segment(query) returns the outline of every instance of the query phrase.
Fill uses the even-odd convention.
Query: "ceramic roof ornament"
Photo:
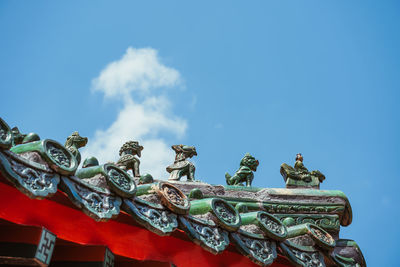
[[[296,162],[295,163],[294,168],[284,163],[281,165],[280,172],[284,179],[286,183],[286,188],[312,188],[319,189],[321,183],[325,180],[325,176],[321,172],[317,170],[310,172],[308,170],[303,163],[303,157],[301,153],[298,153],[295,158]]]
[[[195,167],[193,163],[187,160],[188,158],[192,158],[193,156],[197,156],[196,147],[190,146],[179,144],[181,145],[173,145],[171,148],[175,151],[176,155],[174,163],[167,167],[166,169],[170,174],[169,180],[175,181],[179,181],[183,176],[187,176],[187,181],[195,181]]]
[[[81,159],[81,155],[78,149],[87,145],[88,139],[87,137],[81,137],[77,131],[76,131],[72,133],[67,139],[64,146],[74,155],[77,160],[78,164],[80,164]]]
[[[246,183],[246,186],[250,187],[254,178],[253,170],[254,171],[256,171],[259,164],[259,161],[257,160],[252,156],[248,153],[246,153],[244,157],[242,159],[240,163],[240,168],[236,171],[234,175],[232,176],[228,173],[225,174],[226,181],[227,185],[243,186],[242,182],[243,183]]]
[[[140,160],[136,157],[135,156],[141,157],[141,151],[143,150],[143,146],[139,145],[139,141],[128,141],[124,143],[119,152],[120,158],[117,163],[117,167],[118,166],[125,171],[132,170],[134,177],[140,177],[140,169],[139,171]]]
[[[12,146],[14,137],[10,128],[0,117],[0,183],[3,199],[0,203],[0,219],[10,221],[20,217],[28,217],[37,225],[52,225],[57,236],[69,235],[71,244],[78,244],[80,249],[84,249],[88,239],[80,237],[82,233],[87,234],[95,245],[102,246],[112,244],[114,254],[137,260],[137,254],[123,251],[127,241],[122,233],[131,237],[128,241],[132,251],[144,250],[149,260],[159,259],[159,255],[168,255],[160,260],[172,261],[178,266],[186,266],[181,260],[192,256],[192,251],[196,250],[186,237],[214,255],[198,252],[195,261],[216,264],[234,258],[245,266],[249,266],[239,253],[261,266],[276,264],[280,266],[367,266],[359,246],[352,240],[341,238],[340,228],[350,225],[352,220],[352,210],[349,201],[342,191],[334,190],[319,190],[319,184],[325,177],[318,171],[309,172],[303,163],[303,155],[297,154],[294,168],[282,163],[281,171],[287,183],[287,188],[260,188],[248,186],[226,186],[203,183],[173,183],[147,178],[144,184],[136,186],[134,179],[125,170],[113,163],[100,164],[95,157],[84,160],[83,168],[76,171],[76,157],[70,150],[53,140],[36,141]],[[173,147],[177,154],[174,164],[170,165],[171,174],[178,179],[187,174],[189,181],[194,179],[194,165],[186,159],[198,154],[194,147],[179,145]],[[226,175],[230,184],[245,183],[250,186],[259,161],[247,153],[238,171],[232,176]],[[121,156],[139,156],[143,147],[131,140],[121,148]],[[90,226],[78,235],[71,234],[70,228],[79,229],[79,222],[87,222]],[[167,248],[161,244],[166,240],[157,237],[169,234]],[[87,221],[86,214],[97,221],[110,221],[106,223]],[[147,230],[154,233],[148,240],[141,237],[148,236]],[[141,242],[130,242],[137,236]],[[101,238],[93,238],[98,233],[102,233]],[[71,209],[71,202],[79,209]],[[34,202],[21,194],[34,198]],[[36,201],[45,197],[46,201]],[[174,254],[184,256],[174,258]],[[243,172],[247,167],[250,172]]]

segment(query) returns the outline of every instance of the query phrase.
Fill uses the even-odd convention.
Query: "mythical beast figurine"
[[[74,155],[79,165],[81,160],[81,155],[78,149],[87,145],[88,139],[87,137],[81,137],[77,131],[76,131],[72,133],[67,139],[64,146]]]
[[[193,156],[197,156],[196,148],[192,146],[187,146],[182,144],[180,145],[174,145],[171,147],[176,153],[175,162],[165,169],[171,174],[168,180],[179,181],[182,176],[187,176],[187,181],[195,181],[194,173],[195,175],[195,168],[194,164],[187,160],[187,158],[192,158]]]
[[[136,177],[140,177],[140,173],[139,169],[140,161],[135,155],[136,155],[141,158],[141,151],[143,150],[143,146],[139,145],[139,142],[135,141],[128,141],[122,146],[119,152],[120,158],[117,163],[117,166],[126,171],[131,170],[132,170],[133,176]]]
[[[314,188],[319,189],[321,183],[325,180],[325,176],[321,172],[317,170],[310,172],[308,170],[303,163],[303,157],[301,153],[298,153],[295,158],[296,162],[295,163],[294,168],[284,163],[281,166],[280,171],[286,183],[286,188]]]
[[[229,173],[225,173],[226,183],[229,185],[236,185],[243,186],[243,184],[242,183],[246,182],[246,186],[250,187],[254,178],[253,170],[254,171],[256,171],[259,164],[259,161],[257,160],[252,156],[248,153],[246,153],[244,157],[242,159],[240,163],[240,167],[232,177]]]

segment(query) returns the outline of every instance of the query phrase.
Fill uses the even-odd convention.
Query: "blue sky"
[[[399,235],[398,220],[399,185],[400,111],[398,106],[400,77],[400,4],[396,1],[256,1],[243,3],[227,1],[189,3],[182,1],[115,1],[0,1],[0,84],[2,99],[0,115],[12,127],[16,125],[24,132],[36,132],[43,138],[50,138],[63,142],[75,129],[90,139],[84,155],[95,153],[104,161],[117,159],[118,147],[127,139],[137,139],[145,145],[142,160],[142,172],[150,172],[159,178],[168,177],[162,165],[174,161],[169,145],[182,143],[196,146],[199,155],[195,158],[197,178],[210,183],[223,184],[225,171],[233,173],[246,151],[252,154],[261,161],[253,185],[260,187],[285,187],[278,168],[282,162],[293,164],[296,153],[303,152],[305,165],[310,169],[319,169],[328,177],[320,188],[342,190],[348,197],[353,208],[353,224],[341,229],[341,237],[353,239],[360,245],[369,266],[395,266]]]

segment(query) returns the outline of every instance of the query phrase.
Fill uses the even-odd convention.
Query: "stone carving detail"
[[[297,205],[289,204],[267,204],[267,203],[262,205],[267,212],[272,213],[280,213],[284,214],[299,213],[299,212],[306,213],[313,213],[317,214],[322,213],[335,213],[344,212],[344,206],[334,205],[330,206],[326,205],[313,205],[301,204]]]
[[[139,171],[140,160],[136,157],[135,156],[141,157],[141,151],[143,150],[143,146],[139,145],[139,142],[135,141],[128,141],[121,147],[119,152],[120,158],[117,163],[117,167],[118,166],[125,171],[132,170],[134,177],[140,177],[140,169]]]
[[[40,241],[36,251],[35,258],[39,260],[46,265],[50,263],[53,251],[55,246],[56,236],[50,232],[44,229],[43,228]]]
[[[169,200],[171,202],[176,205],[182,206],[186,206],[187,205],[185,199],[183,198],[182,197],[176,189],[170,186],[164,186],[163,189],[163,191]]]
[[[263,263],[268,263],[272,262],[275,258],[276,256],[275,245],[272,241],[268,240],[262,240],[250,238],[243,236],[244,235],[239,235],[241,240],[246,246],[250,252],[251,256],[252,256]]]
[[[81,155],[78,149],[85,146],[87,144],[88,140],[88,138],[86,137],[81,137],[77,131],[75,132],[74,132],[68,137],[64,146],[74,155],[79,165],[79,164],[81,160]]]
[[[131,180],[129,179],[121,173],[117,171],[117,170],[113,168],[109,168],[107,175],[108,175],[109,179],[112,179],[116,185],[117,185],[123,189],[129,191],[127,190],[131,190]]]
[[[83,201],[84,204],[92,210],[99,213],[106,213],[115,208],[114,202],[115,198],[111,196],[107,195],[103,195],[99,193],[93,191],[88,188],[85,187],[77,184],[75,184],[74,188],[75,186],[76,191]]]
[[[60,181],[60,176],[56,173],[52,172],[46,165],[39,164],[26,159],[7,151],[0,153],[0,165],[5,166],[0,169],[3,173],[4,177],[14,184],[22,192],[32,198],[41,199],[45,197],[49,197],[57,192],[57,188]]]
[[[298,260],[303,263],[303,266],[310,267],[325,267],[325,265],[323,261],[321,261],[321,257],[319,253],[317,252],[308,252],[297,250],[293,248],[291,248],[291,251]]]
[[[221,230],[217,228],[212,228],[204,225],[193,223],[192,222],[193,227],[195,230],[200,236],[203,241],[207,244],[212,247],[216,247],[223,246],[225,241],[223,237],[222,236]]]
[[[243,186],[244,181],[246,184],[246,186],[250,187],[254,178],[253,170],[254,171],[256,171],[259,164],[259,161],[257,160],[252,156],[248,153],[246,153],[244,157],[242,159],[240,163],[240,168],[236,171],[234,175],[232,176],[228,173],[225,174],[226,181],[227,185],[230,185]]]
[[[190,206],[191,206],[186,195],[176,187],[173,185],[167,182],[159,182],[158,184],[153,187],[157,193],[163,205],[173,212],[177,214],[182,214],[182,215],[190,213],[189,212]]]
[[[310,223],[315,224],[320,227],[321,227],[326,230],[332,230],[339,231],[340,227],[340,223],[339,216],[337,215],[305,215],[301,214],[299,215],[275,214],[275,217],[277,217],[287,226],[297,225],[306,223]],[[288,224],[287,222],[292,222]]]
[[[167,235],[174,231],[178,226],[177,215],[167,210],[161,205],[145,201],[135,197],[134,201],[126,199],[124,201],[123,209],[130,214],[137,222],[141,224],[149,230],[159,235]]]
[[[109,190],[105,188],[97,187],[84,182],[73,176],[69,177],[62,177],[62,188],[68,195],[73,202],[83,210],[87,215],[91,217],[97,221],[105,221],[118,215],[120,211],[120,206],[122,201],[121,198],[115,195],[111,194]]]
[[[335,241],[334,240],[330,234],[322,232],[321,230],[315,227],[310,226],[311,231],[315,234],[318,238],[319,239],[327,244],[334,244]]]
[[[186,159],[191,158],[194,156],[197,156],[196,148],[192,146],[180,145],[173,145],[172,148],[175,151],[176,155],[174,163],[166,168],[166,169],[170,174],[169,180],[179,181],[183,176],[187,175],[187,181],[195,181],[195,165]]]
[[[121,197],[125,197],[129,198],[134,196],[136,192],[136,184],[131,176],[126,172],[120,168],[112,164],[105,164],[104,166],[103,164],[104,172],[106,175],[106,179],[107,183],[111,190]]]
[[[317,170],[310,172],[308,170],[303,163],[303,157],[301,153],[296,155],[296,160],[294,168],[284,163],[281,166],[280,172],[284,179],[286,183],[286,188],[314,188],[319,189],[321,183],[325,180],[325,176],[321,172]]]
[[[47,150],[49,154],[54,161],[61,166],[68,168],[71,166],[71,161],[69,157],[64,151],[59,148],[58,148],[51,143],[48,143],[47,148]]]
[[[59,181],[58,175],[49,173],[42,171],[36,170],[13,160],[11,160],[11,166],[14,172],[18,174],[21,178],[24,184],[25,185],[30,188],[33,192],[38,191],[43,191],[47,190],[56,192],[57,188],[57,185]]]
[[[151,223],[154,226],[161,229],[167,229],[169,228],[171,223],[173,223],[173,219],[172,218],[168,216],[168,211],[164,210],[159,211],[155,209],[150,208],[150,207],[145,205],[141,205],[136,203],[136,205],[140,213],[148,219]]]
[[[215,210],[214,210],[220,218],[221,219],[223,219],[226,223],[230,224],[234,224],[236,222],[237,218],[235,213],[234,213],[225,206],[223,202],[217,201],[219,202],[215,202]]]
[[[212,221],[199,219],[191,216],[179,216],[180,224],[180,228],[184,230],[192,241],[198,244],[211,253],[216,254],[221,252],[226,249],[229,244],[229,238],[228,233],[224,230],[216,226],[216,224]]]
[[[260,214],[260,219],[263,224],[267,227],[267,229],[280,236],[286,235],[286,233],[285,229],[283,225],[278,223],[274,221],[264,214]]]

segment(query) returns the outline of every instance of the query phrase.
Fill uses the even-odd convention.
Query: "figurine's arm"
[[[140,162],[139,160],[135,158],[134,163],[133,161],[133,166],[132,170],[134,175],[134,177],[140,177],[140,173],[139,168]]]

